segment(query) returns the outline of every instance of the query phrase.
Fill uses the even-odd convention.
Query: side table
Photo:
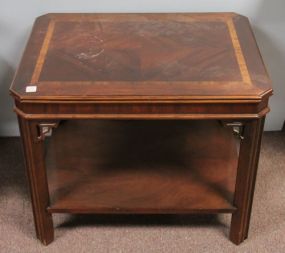
[[[37,237],[45,246],[54,240],[54,233],[52,213],[174,213],[232,213],[230,240],[237,245],[247,238],[265,115],[269,112],[268,101],[272,93],[271,85],[247,18],[233,13],[191,14],[48,14],[37,18],[10,91],[14,99],[22,138],[31,195]]]

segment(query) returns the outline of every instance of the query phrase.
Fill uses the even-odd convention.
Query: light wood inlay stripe
[[[43,44],[40,51],[34,71],[31,81],[31,84],[34,84],[38,82],[42,69],[46,56],[53,33],[55,26],[55,21],[53,20],[51,20],[48,26],[47,32],[43,42]]]
[[[232,19],[231,19],[227,21],[227,23],[228,27],[232,41],[236,56],[239,66],[243,80],[243,82],[247,84],[251,84],[251,80],[247,67],[243,54],[239,41],[234,24]]]

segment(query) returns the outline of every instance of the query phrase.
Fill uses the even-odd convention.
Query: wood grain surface
[[[21,100],[83,100],[104,98],[111,101],[114,97],[130,97],[142,100],[141,96],[149,96],[153,99],[176,99],[182,96],[191,99],[204,96],[214,99],[229,97],[233,99],[260,99],[272,92],[270,82],[265,69],[246,18],[232,13],[222,13],[218,14],[50,14],[40,17],[36,22],[17,75],[11,88],[11,92]],[[26,93],[25,88],[32,85],[37,87],[37,93]],[[251,62],[252,58],[256,59],[254,63],[258,72],[252,72]],[[244,50],[247,37],[249,46],[255,50],[248,51]],[[238,26],[243,25],[247,22],[245,29],[240,30]]]
[[[51,212],[87,213],[187,213],[200,212],[210,213],[227,212],[234,212],[233,199],[238,152],[238,141],[232,134],[230,128],[225,128],[217,121],[125,121],[87,120],[83,121],[73,120],[62,122],[54,132],[53,137],[47,141],[47,154],[46,158],[51,200],[51,206],[47,209]]]

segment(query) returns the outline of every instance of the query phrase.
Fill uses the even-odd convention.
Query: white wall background
[[[285,5],[285,0],[188,0],[111,0],[96,1],[92,0],[47,0],[43,1],[39,0],[0,0],[0,136],[9,136],[18,135],[18,130],[16,117],[12,110],[13,104],[12,100],[8,92],[9,86],[29,35],[34,19],[38,16],[50,12],[211,12],[232,11],[245,15],[249,17],[253,26],[255,34],[266,64],[274,85],[274,95],[271,101],[271,113],[268,115],[266,123],[266,130],[281,130],[285,117]]]

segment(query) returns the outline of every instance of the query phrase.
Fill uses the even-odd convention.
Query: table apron
[[[129,104],[119,103],[115,104],[89,103],[76,104],[74,103],[62,103],[58,104],[54,103],[42,103],[38,104],[34,103],[20,103],[16,101],[15,110],[19,116],[28,119],[39,119],[43,118],[68,119],[76,118],[81,119],[89,118],[124,119],[192,119],[237,118],[260,118],[270,111],[266,103],[257,103],[235,104],[225,103],[213,104],[207,103],[205,104],[191,103],[183,104],[179,103],[175,104],[156,104],[152,103],[148,104],[143,103]]]

